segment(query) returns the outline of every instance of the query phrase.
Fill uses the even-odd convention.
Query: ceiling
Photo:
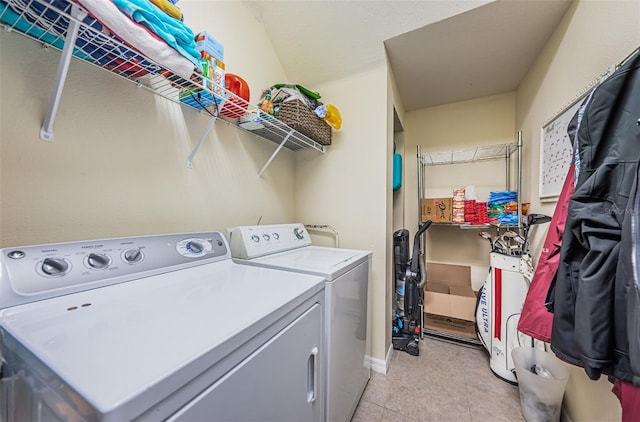
[[[357,73],[383,63],[386,49],[404,107],[408,111],[453,102],[514,91],[570,6],[571,0],[510,0],[488,1],[424,0],[420,1],[390,0],[298,0],[292,1],[266,0],[247,2],[247,6],[263,24],[290,81],[313,89],[314,85]]]

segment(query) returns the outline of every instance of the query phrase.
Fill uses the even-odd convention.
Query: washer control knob
[[[142,253],[141,249],[129,249],[124,251],[122,255],[122,259],[127,263],[130,264],[136,264],[142,261],[144,257],[143,253]]]
[[[189,241],[186,246],[187,250],[188,250],[193,253],[198,254],[202,253],[203,249],[204,251],[204,246],[200,243],[196,241]]]
[[[195,258],[204,257],[213,252],[213,246],[210,241],[206,239],[196,238],[187,238],[189,239],[184,239],[176,243],[176,251],[181,255],[187,258]]]
[[[104,269],[110,265],[111,261],[110,256],[103,254],[92,253],[87,256],[86,261],[87,266],[93,269]]]
[[[265,241],[269,241],[270,239],[270,235],[265,233],[262,235]]]
[[[71,267],[69,262],[65,259],[61,258],[47,258],[43,260],[40,268],[45,275],[57,277],[62,276],[69,272]]]
[[[294,227],[294,234],[298,240],[299,238],[300,240],[304,238],[304,233],[300,228],[296,227],[295,229]]]
[[[280,236],[279,235],[277,232],[273,232],[272,235],[272,237],[276,240],[278,240]]]
[[[260,239],[259,236],[258,236],[254,234],[251,236],[251,240],[257,243],[261,240]]]

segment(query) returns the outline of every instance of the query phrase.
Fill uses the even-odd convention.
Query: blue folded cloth
[[[192,30],[182,22],[168,15],[147,0],[113,0],[113,2],[119,9],[133,20],[143,25],[157,35],[187,58],[193,62],[196,67],[200,68],[200,52],[196,49],[195,36]]]
[[[62,49],[64,45],[64,41],[58,36],[52,35],[24,19],[22,17],[11,10],[5,2],[0,1],[0,20],[24,33],[26,33],[36,38],[54,46],[60,49]]]
[[[69,13],[71,5],[67,0],[45,0],[41,2],[22,0],[16,0],[9,5],[6,0],[0,0],[0,20],[14,28],[39,40],[62,50],[64,46],[64,39],[68,22],[68,18],[58,13],[56,9]],[[81,36],[76,39],[73,55],[90,62],[97,63],[111,69],[115,69],[120,73],[135,77],[141,76],[149,72],[154,73],[158,71],[158,67],[148,61],[143,57],[130,50],[108,42],[110,38],[106,35],[102,35],[99,40],[91,35],[91,43]],[[92,28],[98,33],[102,33],[103,29],[101,24],[88,15],[84,20],[84,24]],[[136,65],[126,65],[129,60]]]

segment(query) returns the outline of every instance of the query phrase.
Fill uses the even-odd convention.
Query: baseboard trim
[[[393,351],[393,347],[392,343],[389,347],[385,360],[374,358],[368,355],[365,356],[365,360],[371,370],[382,374],[386,374],[390,365],[390,363]]]

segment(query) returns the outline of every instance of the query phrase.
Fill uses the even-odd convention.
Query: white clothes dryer
[[[280,422],[286,420],[320,422],[324,419],[322,353],[323,289],[325,284],[322,277],[233,264],[227,244],[221,233],[213,232],[110,239],[0,249],[0,420],[62,421],[67,420],[136,421],[155,420],[183,421],[206,420],[244,421],[253,420]]]
[[[325,408],[326,420],[330,422],[349,422],[353,415],[370,377],[370,366],[367,361],[369,345],[367,322],[369,281],[372,252],[367,251],[313,246],[309,235],[303,224],[272,225],[236,227],[228,230],[231,252],[235,262],[248,265],[322,276],[325,280],[325,317],[324,322],[325,366]]]

